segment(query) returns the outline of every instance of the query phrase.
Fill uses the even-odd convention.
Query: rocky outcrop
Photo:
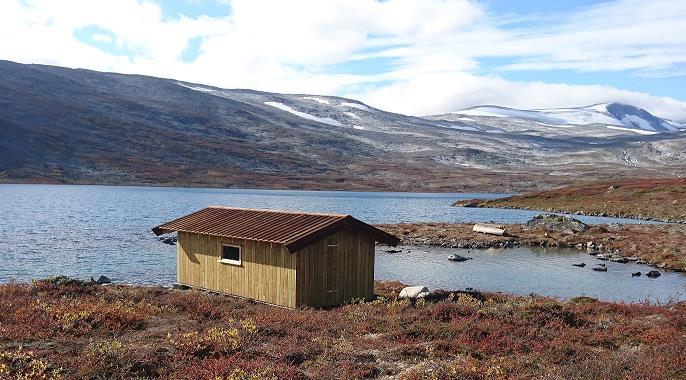
[[[526,228],[530,230],[541,229],[551,231],[572,232],[582,232],[588,230],[588,225],[576,219],[567,216],[551,214],[539,214],[526,223],[525,229]]]

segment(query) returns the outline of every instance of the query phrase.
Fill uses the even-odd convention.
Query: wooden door
[[[325,270],[326,276],[324,291],[325,289],[325,305],[327,306],[336,305],[338,302],[340,289],[338,289],[338,268],[339,250],[337,245],[330,245],[327,247],[326,258],[326,266]]]

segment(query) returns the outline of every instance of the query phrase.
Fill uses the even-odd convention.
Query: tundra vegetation
[[[534,209],[538,210],[555,211],[593,215],[614,216],[686,222],[686,178],[669,178],[667,179],[628,179],[598,182],[584,182],[554,190],[535,192],[504,198],[491,200],[476,200],[455,202],[454,206],[513,208]]]
[[[617,304],[582,298],[563,301],[533,296],[521,297],[493,294],[436,291],[426,298],[416,301],[395,298],[404,285],[396,282],[376,283],[377,299],[325,309],[291,310],[208,293],[139,286],[102,286],[59,277],[26,284],[0,284],[0,378],[37,379],[115,379],[138,378],[199,379],[323,378],[382,378],[388,376],[408,379],[433,378],[553,377],[558,378],[686,378],[686,303],[652,304]]]

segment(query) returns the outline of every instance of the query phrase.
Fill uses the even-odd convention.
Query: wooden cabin
[[[178,232],[177,255],[177,284],[195,288],[204,289],[292,308],[306,306],[323,307],[341,304],[356,299],[371,299],[373,294],[375,241],[394,246],[400,242],[398,238],[348,215],[310,213],[211,206],[153,228],[155,235]]]

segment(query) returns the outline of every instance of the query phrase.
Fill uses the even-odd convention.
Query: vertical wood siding
[[[369,299],[373,297],[374,263],[374,240],[365,234],[343,230],[336,233],[292,254],[282,245],[244,240],[236,240],[182,232],[178,233],[177,256],[177,283],[289,307],[310,306],[318,307],[336,305],[355,299]],[[241,246],[241,265],[232,265],[219,262],[222,244]]]
[[[285,247],[281,245],[243,240],[228,239],[204,235],[179,232],[178,236],[177,253],[177,283],[207,289],[289,307],[296,307],[296,275],[295,271],[296,257],[288,252]],[[241,265],[233,265],[219,262],[222,244],[241,246]]]
[[[318,307],[336,305],[355,299],[369,299],[373,297],[374,263],[374,240],[365,234],[343,230],[312,244],[295,253],[297,260],[297,305]]]

